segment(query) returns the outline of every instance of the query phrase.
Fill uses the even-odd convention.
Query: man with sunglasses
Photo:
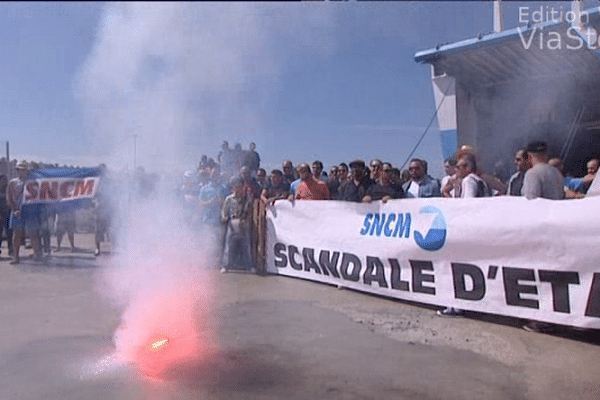
[[[420,198],[441,197],[440,182],[426,174],[426,169],[422,159],[415,158],[410,161],[409,166],[410,180],[403,185],[403,188],[406,198]]]
[[[380,200],[384,203],[392,199],[399,199],[405,197],[401,186],[394,183],[392,177],[392,165],[388,163],[384,163],[381,168],[382,172],[379,180],[368,188],[367,195],[363,198],[362,202],[368,202]]]

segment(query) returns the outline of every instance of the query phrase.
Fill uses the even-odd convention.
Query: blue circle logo
[[[444,246],[446,237],[447,227],[445,219],[442,213],[438,208],[431,206],[422,207],[419,212],[421,214],[434,214],[435,216],[433,223],[429,230],[424,236],[418,231],[414,230],[414,238],[417,245],[423,249],[429,251],[435,251],[440,249]]]

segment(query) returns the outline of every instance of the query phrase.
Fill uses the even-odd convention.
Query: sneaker
[[[256,274],[257,271],[256,268],[252,268],[248,271],[251,273]]]
[[[521,327],[526,331],[528,332],[541,333],[546,333],[553,332],[554,330],[554,325],[547,323],[534,321],[530,321]]]
[[[14,265],[15,264],[19,264],[20,262],[19,257],[13,257],[13,258],[10,262],[10,264]]]
[[[100,250],[99,249],[95,249],[94,254],[97,258],[100,254]]]
[[[223,267],[222,269],[221,267],[220,273],[224,274],[228,272],[228,271],[227,269]]]
[[[456,309],[451,307],[443,310],[439,310],[435,313],[439,316],[448,317],[462,316],[463,315],[463,311],[459,309]]]

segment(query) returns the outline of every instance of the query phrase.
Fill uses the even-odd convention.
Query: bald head
[[[559,158],[553,158],[549,160],[548,159],[548,164],[558,169],[559,171],[559,172],[563,173],[564,167],[561,159]]]

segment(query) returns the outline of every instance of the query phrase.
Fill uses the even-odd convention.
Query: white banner
[[[268,272],[345,286],[356,290],[429,304],[576,326],[600,329],[600,209],[600,197],[577,200],[554,201],[541,199],[529,200],[519,197],[496,197],[481,199],[406,199],[368,204],[331,201],[280,201],[267,209],[267,235],[266,258]]]

